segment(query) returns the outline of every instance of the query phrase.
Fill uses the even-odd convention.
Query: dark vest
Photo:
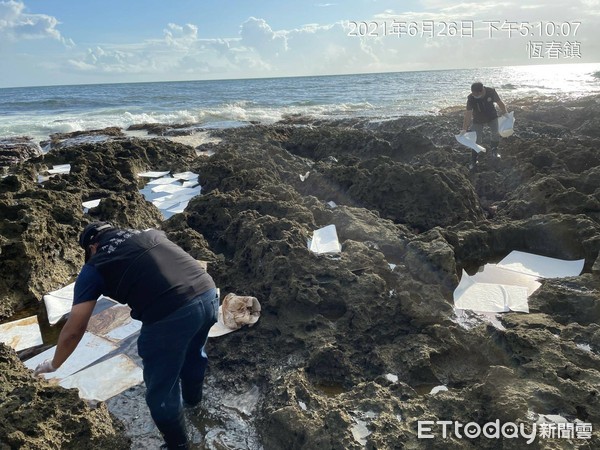
[[[500,100],[498,95],[494,88],[485,87],[486,94],[481,98],[477,100],[471,93],[468,97],[467,104],[467,110],[473,110],[473,123],[486,123],[498,117],[498,115],[494,103]]]
[[[129,305],[132,309],[132,317],[147,323],[152,323],[168,315],[193,298],[215,287],[213,280],[202,268],[198,262],[182,249],[167,238],[164,232],[156,230],[139,231],[113,229],[101,234],[97,253],[87,262],[97,268],[104,281],[105,290],[103,294],[121,303]]]

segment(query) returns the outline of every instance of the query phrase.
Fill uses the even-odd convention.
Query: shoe
[[[183,413],[178,419],[172,422],[156,422],[156,425],[160,432],[165,442],[160,448],[165,448],[171,450],[177,449],[178,450],[189,450],[186,427]]]
[[[186,405],[194,407],[200,403],[202,399],[203,395],[203,383],[198,384],[196,383],[186,383],[182,381],[182,396],[184,401]]]

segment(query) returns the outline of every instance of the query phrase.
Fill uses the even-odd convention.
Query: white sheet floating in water
[[[497,265],[502,268],[542,278],[551,278],[577,276],[581,274],[585,261],[584,259],[571,261],[558,259],[537,255],[519,251],[512,251],[509,255],[499,262]]]
[[[138,177],[153,178],[159,178],[165,176],[169,174],[169,171],[160,171],[162,172],[156,171],[146,171],[148,172],[138,173]]]
[[[57,371],[50,373],[44,374],[46,379],[63,379],[89,365],[117,348],[115,345],[106,339],[96,336],[92,333],[86,332],[76,349]],[[55,346],[26,361],[25,366],[33,370],[40,363],[48,359],[53,358],[56,348]]]
[[[475,282],[519,286],[526,287],[528,296],[534,293],[541,285],[534,276],[529,275],[502,268],[493,264],[486,264],[481,272],[478,272],[470,278]]]
[[[465,309],[480,312],[506,312],[510,310],[524,312],[529,312],[526,287],[487,283],[476,282],[463,270],[461,281],[453,293],[454,299],[455,307],[459,309]]]
[[[43,342],[37,318],[37,316],[33,316],[18,320],[0,325],[0,342],[4,343],[12,348],[16,351],[24,350],[42,344]]]
[[[195,173],[189,171],[185,171],[187,172],[184,172],[173,174],[174,179],[190,181],[191,180],[197,180],[199,175]]]
[[[175,183],[167,184],[160,184],[155,186],[150,189],[154,193],[164,192],[169,194],[176,193],[179,191],[184,191],[189,188],[187,188],[183,187],[178,181],[175,185]]]
[[[486,149],[480,145],[476,143],[477,135],[475,131],[467,132],[463,134],[455,135],[456,140],[461,144],[466,146],[474,150],[479,153],[482,152],[486,152]]]
[[[52,325],[56,324],[59,320],[70,312],[72,305],[74,294],[74,289],[75,283],[72,283],[58,290],[50,292],[50,293],[43,296],[43,300],[45,305],[49,322]]]
[[[154,186],[157,185],[170,184],[179,183],[179,180],[175,178],[169,176],[165,176],[167,177],[164,177],[153,179],[146,184]]]
[[[336,229],[335,225],[332,224],[314,231],[312,239],[309,247],[310,251],[317,253],[337,253],[341,252],[341,246],[338,240]]]
[[[69,376],[63,379],[59,384],[65,388],[77,388],[82,399],[104,401],[131,387],[139,384],[143,382],[143,374],[142,369],[135,364],[127,355],[120,354]]]
[[[148,176],[153,175],[155,179],[148,182],[144,188],[139,191],[145,199],[153,203],[159,209],[166,220],[174,214],[183,212],[187,206],[190,199],[197,195],[201,195],[201,187],[198,182],[198,174],[189,171],[174,174],[172,178],[167,172],[147,172],[137,176]]]

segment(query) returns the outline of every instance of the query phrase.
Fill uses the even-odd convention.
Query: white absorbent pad
[[[4,343],[12,348],[16,351],[20,351],[39,345],[43,343],[42,337],[37,318],[37,315],[25,318],[0,325],[0,342]]]
[[[461,144],[466,146],[474,150],[478,153],[487,151],[484,147],[476,143],[477,138],[477,134],[474,130],[470,132],[467,132],[463,134],[455,135],[456,140]]]

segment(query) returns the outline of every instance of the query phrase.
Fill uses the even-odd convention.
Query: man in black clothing
[[[153,419],[164,438],[168,449],[188,449],[188,444],[182,408],[181,395],[187,404],[194,405],[201,401],[203,380],[208,361],[204,349],[209,330],[217,320],[219,302],[215,285],[211,277],[196,260],[167,238],[164,232],[156,230],[142,231],[116,228],[105,222],[95,222],[85,227],[80,236],[79,244],[85,251],[85,263],[75,284],[73,305],[68,319],[61,331],[54,357],[40,364],[35,370],[36,374],[52,372],[59,368],[76,348],[86,329],[98,297],[103,294],[132,308],[131,317],[143,321],[138,341],[138,354],[142,359],[147,402]]]
[[[494,103],[498,104],[502,114],[506,114],[507,110],[505,105],[501,100],[495,89],[483,86],[482,82],[476,82],[471,85],[471,93],[467,99],[466,109],[464,115],[462,134],[469,130],[477,132],[477,144],[482,144],[483,132],[484,126],[488,125],[491,133],[490,138],[490,154],[493,158],[498,156],[497,149],[499,143],[498,124],[498,115]],[[472,150],[471,168],[474,168],[477,161],[477,152]]]

